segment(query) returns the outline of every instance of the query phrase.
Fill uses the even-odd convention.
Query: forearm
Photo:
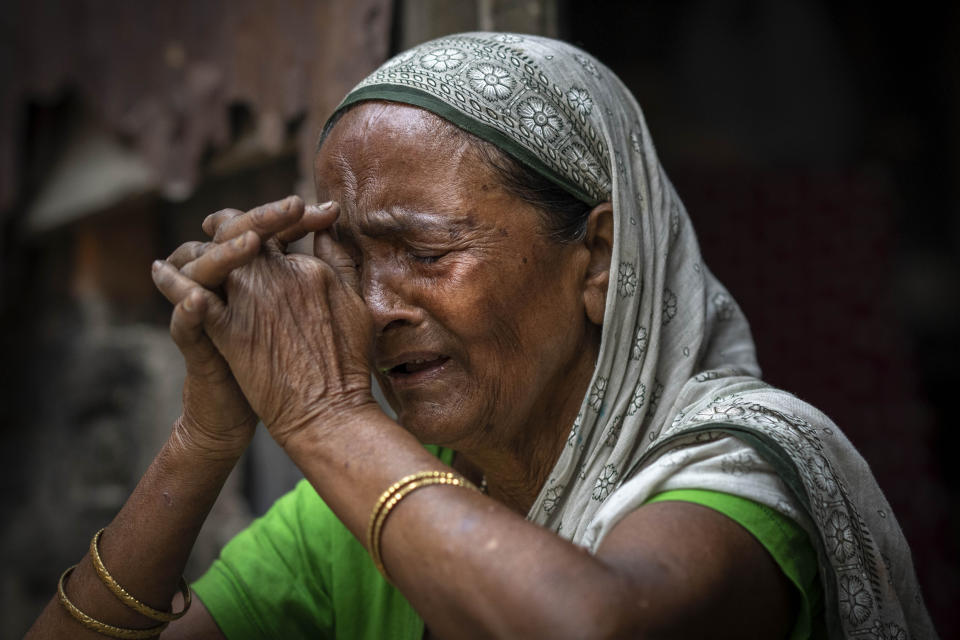
[[[392,516],[382,540],[384,561],[397,585],[440,637],[515,638],[614,638],[619,627],[627,621],[628,594],[635,593],[634,585],[579,547],[530,522],[496,502],[475,493],[446,488],[412,493]]]
[[[530,523],[511,510],[480,493],[456,487],[433,487],[415,491],[392,511],[382,532],[383,559],[391,577],[433,631],[443,637],[565,637],[586,629],[601,633],[605,624],[616,624],[615,616],[594,618],[621,609],[624,579],[594,557],[552,533]],[[288,452],[344,524],[365,544],[370,513],[384,489],[402,477],[427,469],[450,470],[422,448],[413,436],[385,418],[355,421],[336,430],[324,429],[320,437],[303,436]]]
[[[175,429],[119,513],[107,527],[100,541],[100,553],[105,566],[119,584],[139,600],[156,609],[167,610],[196,537],[223,484],[239,457],[241,450],[216,453],[185,437],[184,429]],[[93,568],[88,555],[84,556],[70,576],[66,588],[67,595],[80,609],[98,620],[120,627],[143,628],[159,624],[126,607],[103,585]],[[29,633],[27,638],[80,637],[102,637],[82,627],[59,604],[55,595]]]

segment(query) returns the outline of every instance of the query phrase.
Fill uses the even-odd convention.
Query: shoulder
[[[646,627],[657,629],[668,637],[786,637],[796,618],[798,594],[773,557],[751,532],[720,511],[690,501],[663,501],[645,505],[622,518],[604,539],[596,551],[597,558],[613,568],[635,587],[639,600],[657,604],[647,614]]]

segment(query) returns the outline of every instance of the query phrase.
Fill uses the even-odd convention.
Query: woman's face
[[[463,448],[514,444],[542,422],[575,413],[592,373],[600,332],[585,316],[582,287],[589,254],[581,244],[559,245],[544,236],[540,212],[505,192],[489,170],[443,120],[421,109],[392,103],[372,102],[359,104],[344,115],[329,134],[315,160],[320,198],[339,201],[341,210],[334,235],[353,256],[360,275],[362,295],[373,316],[376,331],[374,361],[377,377],[400,422],[422,441]]]

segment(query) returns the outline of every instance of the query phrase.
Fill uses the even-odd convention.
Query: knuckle
[[[182,266],[179,271],[181,275],[189,279],[193,280],[198,267],[197,259]]]
[[[179,245],[168,257],[166,261],[175,263],[179,260],[183,260],[191,251],[192,241]]]
[[[217,244],[209,251],[205,255],[206,262],[215,261],[219,261],[231,255],[234,244],[230,241],[219,244]]]
[[[207,218],[213,222],[220,223],[226,220],[231,219],[239,215],[242,215],[242,212],[233,208],[225,208],[215,212]]]
[[[223,216],[217,220],[212,238],[214,243],[218,243],[225,237],[229,237],[233,232],[237,224],[241,221],[244,214],[237,212],[232,213],[228,216]]]
[[[184,341],[184,333],[182,313],[179,313],[180,305],[177,305],[172,313],[169,327],[169,331],[174,341],[179,345]]]
[[[189,288],[184,297],[184,304],[185,302],[184,311],[187,312],[192,312],[196,310],[196,301],[201,298],[206,298],[207,290],[200,286],[194,285]]]
[[[232,224],[227,223],[218,226],[213,236],[213,241],[216,245],[222,242],[232,228]]]
[[[238,210],[228,208],[217,211],[209,215],[203,222],[201,226],[206,233],[211,234],[212,231],[219,231],[220,226],[226,221],[236,216]]]
[[[273,208],[265,205],[264,207],[260,207],[250,212],[249,217],[250,225],[256,229],[262,229],[269,224],[273,214]]]
[[[273,212],[275,205],[271,204],[266,204],[253,208],[247,215],[253,219],[260,220],[266,217]]]

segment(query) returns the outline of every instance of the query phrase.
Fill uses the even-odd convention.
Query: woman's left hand
[[[305,255],[285,254],[282,239],[270,238],[250,262],[231,271],[223,286],[226,300],[195,290],[183,297],[204,321],[204,329],[228,363],[247,400],[281,446],[307,424],[375,406],[370,390],[370,356],[373,326],[367,307],[356,291],[351,259],[328,238],[322,243],[327,261]],[[224,225],[237,229],[251,228],[242,215],[205,222],[205,230],[217,240],[225,239]],[[195,268],[192,262],[182,265],[179,277]],[[174,270],[173,265],[165,264],[160,268]],[[209,253],[206,261],[217,259]],[[163,289],[163,276],[157,284]]]

